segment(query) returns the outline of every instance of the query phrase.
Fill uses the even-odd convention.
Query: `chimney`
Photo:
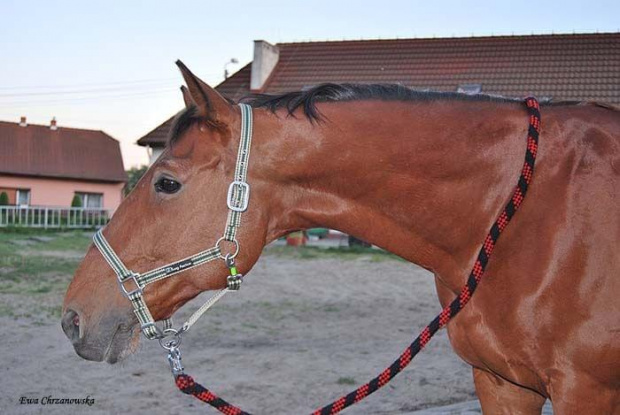
[[[50,130],[57,130],[57,122],[55,117],[53,117],[50,123]]]
[[[263,40],[254,40],[254,55],[251,70],[251,82],[250,86],[252,91],[260,91],[264,88],[265,84],[278,62],[279,56],[279,49],[275,46]]]
[[[20,119],[19,126],[22,127],[26,127],[27,125],[26,116],[21,116]]]

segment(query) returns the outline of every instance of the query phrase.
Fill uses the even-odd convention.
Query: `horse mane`
[[[508,103],[513,104],[522,103],[524,99],[488,94],[470,94],[455,92],[443,92],[415,89],[399,84],[381,84],[325,83],[300,91],[288,92],[281,94],[252,94],[241,98],[239,102],[247,103],[254,108],[265,108],[274,113],[284,108],[289,116],[293,116],[297,109],[302,108],[305,116],[311,122],[319,121],[323,118],[317,108],[317,103],[326,102],[344,102],[370,100],[395,101],[409,101],[426,102],[450,100],[454,101],[489,102],[504,104]],[[169,131],[168,145],[172,144],[188,129],[196,122],[205,119],[199,115],[196,107],[190,106],[177,114]],[[580,105],[582,101],[553,101],[549,98],[540,98],[540,105]]]
[[[248,104],[255,108],[266,108],[275,113],[278,109],[285,109],[290,117],[297,109],[302,108],[305,115],[311,122],[320,120],[321,116],[315,104],[322,102],[340,102],[370,100],[395,101],[415,101],[420,102],[443,101],[447,100],[452,101],[488,102],[501,103],[522,103],[523,99],[490,94],[469,94],[457,92],[443,92],[427,90],[418,90],[399,84],[359,84],[345,83],[341,84],[325,83],[301,91],[289,92],[277,95],[265,94],[254,94],[244,97],[240,101]],[[548,98],[542,98],[538,101],[543,105],[576,105],[581,101],[562,101],[554,102]]]

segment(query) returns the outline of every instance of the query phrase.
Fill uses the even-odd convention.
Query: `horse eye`
[[[161,192],[165,193],[170,194],[176,193],[181,187],[180,183],[172,179],[165,177],[161,177],[155,184],[155,189],[157,192]]]

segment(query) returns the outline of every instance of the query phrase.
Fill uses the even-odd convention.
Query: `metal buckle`
[[[229,268],[230,274],[227,278],[227,289],[230,291],[239,291],[241,284],[243,280],[243,275],[239,273],[235,265],[234,256],[227,254],[225,257],[225,261],[228,268]]]
[[[250,187],[248,183],[241,181],[233,181],[229,186],[227,196],[227,205],[230,210],[237,212],[243,212],[247,209],[249,201]],[[237,202],[233,198],[236,185],[240,187],[239,191],[243,196],[240,202],[240,206],[237,206]]]
[[[155,322],[148,322],[146,323],[141,325],[140,329],[141,331],[147,338],[152,339],[158,339],[164,337],[164,335],[161,329],[157,326]],[[155,336],[151,338],[147,335],[146,330],[151,327],[153,327],[155,331]]]
[[[143,331],[146,329],[150,327],[155,327],[156,331],[158,328],[155,323],[156,322],[148,322],[146,323],[141,325],[140,329]]]
[[[162,332],[162,336],[158,338],[159,343],[162,348],[169,351],[173,348],[178,348],[181,343],[183,330],[167,329]]]
[[[184,368],[182,362],[180,350],[176,347],[171,347],[168,352],[168,356],[167,357],[170,367],[172,373],[175,377],[184,373]]]
[[[163,335],[158,339],[160,346],[169,352],[167,357],[172,373],[175,377],[183,373],[184,371],[181,360],[181,354],[179,348],[182,339],[181,335],[183,331],[180,331],[170,328],[163,331]]]
[[[137,293],[142,296],[143,290],[142,288],[139,284],[136,278],[141,274],[134,273],[136,272],[131,272],[131,274],[129,277],[122,280],[118,279],[118,283],[121,289],[128,298]],[[137,288],[133,289],[134,290],[128,291],[125,287],[125,282],[129,281],[131,279]]]
[[[230,291],[239,291],[243,280],[243,276],[242,274],[238,274],[236,275],[229,275],[227,278],[227,289]]]

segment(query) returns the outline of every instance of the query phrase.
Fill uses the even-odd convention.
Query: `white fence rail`
[[[44,228],[94,228],[104,226],[109,220],[111,216],[111,212],[106,209],[92,208],[71,208],[16,206],[0,206],[0,227],[21,227]]]

